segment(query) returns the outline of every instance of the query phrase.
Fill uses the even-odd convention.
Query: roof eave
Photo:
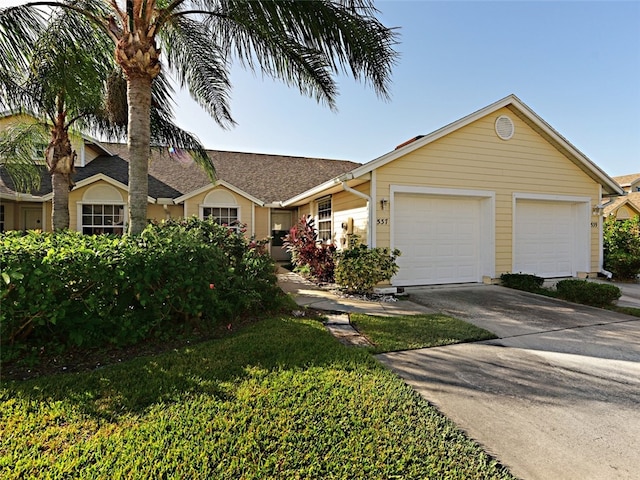
[[[129,190],[128,185],[122,183],[103,173],[98,173],[77,182],[73,190],[80,188],[90,185],[99,181],[103,181],[117,188],[119,188],[128,192]],[[156,198],[147,195],[147,202],[151,204],[156,203]]]
[[[329,194],[335,191],[342,191],[342,182],[347,182],[351,186],[355,186],[371,179],[368,172],[361,175],[356,175],[355,173],[360,167],[358,168],[335,177],[319,185],[301,193],[287,200],[281,202],[282,207],[298,206],[321,196]]]

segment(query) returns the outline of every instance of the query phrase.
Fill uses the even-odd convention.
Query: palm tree
[[[64,13],[60,13],[47,25],[47,29],[38,31],[38,35],[30,45],[13,58],[13,63],[22,62],[25,68],[13,68],[4,64],[0,70],[0,106],[13,112],[27,114],[33,121],[22,122],[3,133],[0,154],[9,167],[16,166],[19,173],[32,172],[28,160],[41,146],[48,171],[51,176],[53,193],[52,224],[54,230],[69,228],[69,192],[74,186],[72,178],[76,153],[72,147],[68,129],[75,123],[81,124],[85,118],[103,116],[103,81],[114,64],[111,60],[109,38],[96,36],[89,22],[75,22],[72,30],[68,29],[72,19],[66,19]],[[90,34],[95,39],[90,45],[80,45],[78,38]],[[30,187],[34,184],[25,185],[23,181],[19,187]]]
[[[128,110],[129,186],[129,233],[140,233],[146,224],[147,177],[150,140],[150,114],[152,84],[162,69],[160,43],[165,56],[166,67],[174,73],[181,87],[187,86],[193,98],[224,128],[234,124],[229,109],[229,74],[231,58],[235,58],[245,66],[281,80],[332,108],[336,106],[337,88],[334,76],[342,71],[371,84],[380,97],[387,98],[391,72],[396,56],[393,49],[396,33],[378,22],[372,0],[324,0],[306,1],[284,0],[60,0],[56,1],[37,1],[0,11],[0,24],[9,27],[7,36],[13,46],[25,44],[42,14],[38,6],[62,8],[88,18],[109,35],[115,44],[115,59],[122,69],[127,81]]]
[[[77,126],[81,131],[98,133],[111,139],[125,137],[127,116],[126,82],[114,61],[109,38],[95,31],[83,17],[69,19],[61,15],[50,22],[29,45],[25,45],[11,61],[0,65],[0,107],[15,113],[26,113],[29,118],[5,130],[0,137],[0,163],[7,168],[19,190],[28,191],[39,187],[41,170],[33,154],[41,147],[52,182],[53,192],[52,225],[55,231],[69,227],[68,197],[73,185],[74,162],[76,155],[69,138],[69,129]],[[173,93],[167,80],[160,76],[153,89],[154,101],[151,115],[155,142],[170,145],[190,151],[212,176],[213,168],[204,148],[195,137],[173,125],[173,112],[166,100]],[[80,38],[92,38],[91,42],[78,43]],[[70,22],[74,22],[73,28],[69,29]],[[126,95],[120,92],[122,86]]]

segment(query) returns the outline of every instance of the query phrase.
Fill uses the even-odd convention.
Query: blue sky
[[[393,73],[392,99],[388,102],[380,100],[371,89],[346,77],[341,79],[337,113],[299,94],[297,90],[235,67],[233,71],[232,113],[238,125],[230,130],[222,130],[183,92],[176,96],[176,113],[179,124],[199,137],[208,148],[226,150],[345,159],[364,163],[388,152],[398,144],[419,134],[426,134],[513,93],[611,176],[640,172],[640,2],[540,1],[532,2],[510,1],[387,1],[376,2],[385,25],[400,27],[400,60]]]

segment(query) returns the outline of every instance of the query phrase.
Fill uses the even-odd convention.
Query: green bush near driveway
[[[408,386],[376,362],[366,351],[342,346],[317,321],[284,317],[262,321],[221,340],[211,341],[158,356],[143,358],[87,373],[51,376],[23,382],[4,382],[0,388],[0,478],[206,478],[229,479],[286,478],[387,479],[391,478],[506,479],[514,478]]]
[[[392,251],[387,248],[374,248],[370,249],[364,244],[357,243],[350,248],[335,253],[336,263],[334,273],[336,283],[344,290],[351,293],[369,293],[378,283],[390,280],[397,272],[399,268],[395,260],[402,253],[397,249]]]
[[[374,345],[372,349],[374,353],[413,349],[492,339],[497,338],[493,333],[475,326],[467,322],[442,314],[414,315],[408,316],[386,317],[357,314],[351,314],[350,319],[355,328],[368,339]]]
[[[606,307],[611,306],[622,295],[620,290],[616,285],[605,284],[576,279],[567,279],[558,281],[554,289],[542,287],[544,279],[534,275],[518,273],[520,274],[502,274],[500,278],[503,286],[556,298],[560,298],[569,301],[582,304],[599,307]]]
[[[578,303],[599,307],[609,306],[621,296],[621,291],[618,287],[614,285],[591,282],[585,280],[569,279],[559,281],[556,285],[557,296],[562,299]]]
[[[519,273],[505,273],[500,276],[501,284],[506,287],[531,292],[537,292],[542,289],[542,286],[544,282],[544,278],[535,275]]]

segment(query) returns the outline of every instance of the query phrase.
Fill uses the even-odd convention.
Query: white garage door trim
[[[521,260],[517,258],[517,233],[516,228],[518,224],[518,200],[522,200],[546,202],[563,202],[572,205],[571,220],[574,224],[570,225],[573,243],[572,254],[570,260],[571,264],[568,268],[567,273],[575,277],[580,272],[590,272],[591,235],[590,228],[591,216],[591,197],[551,195],[516,192],[513,196],[512,221],[513,228],[512,237],[512,271],[540,275],[544,276],[544,272],[523,271]]]
[[[419,194],[432,197],[447,198],[478,199],[479,203],[480,216],[479,223],[479,248],[482,253],[479,256],[478,274],[475,281],[481,282],[485,276],[491,278],[495,277],[495,192],[491,191],[441,188],[405,185],[390,185],[390,245],[392,249],[396,247],[396,234],[397,222],[394,214],[395,208],[396,194]],[[416,284],[406,280],[399,283],[394,277],[391,284],[401,286],[406,286]]]

